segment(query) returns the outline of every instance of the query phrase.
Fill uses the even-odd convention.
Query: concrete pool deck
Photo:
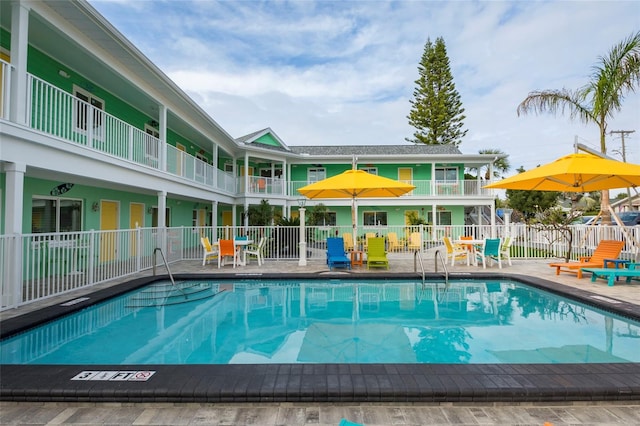
[[[79,402],[90,403],[92,394],[109,394],[109,400],[136,408],[138,422],[146,415],[151,423],[155,417],[143,406],[154,401],[162,405],[153,409],[171,416],[192,406],[191,412],[217,412],[220,424],[336,424],[344,417],[367,424],[495,424],[541,424],[545,421],[578,424],[640,424],[638,415],[640,400],[640,364],[602,364],[588,365],[569,365],[399,366],[377,365],[326,365],[262,367],[256,370],[252,367],[230,368],[226,365],[226,371],[210,367],[206,373],[189,366],[179,373],[172,367],[155,368],[164,378],[156,382],[152,389],[117,387],[106,389],[69,386],[69,374],[82,369],[77,366],[57,368],[53,377],[34,366],[12,372],[3,365],[2,386],[5,391],[5,380],[12,382],[15,399],[3,394],[3,400],[37,401],[38,387],[46,386],[56,402],[36,406],[52,412],[66,406],[85,422],[93,410],[97,417],[106,410],[103,399],[86,412]],[[621,306],[634,317],[640,315],[640,282],[620,283],[610,288],[603,279],[593,283],[587,277],[580,280],[568,273],[556,276],[548,261],[515,260],[513,266],[482,268],[457,264],[448,270],[455,275],[472,273],[511,274],[551,281],[561,292],[591,298],[604,305]],[[173,274],[239,274],[304,273],[327,274],[325,262],[312,260],[303,268],[295,262],[268,262],[259,268],[255,261],[242,268],[225,267],[219,270],[213,264],[202,266],[198,260],[171,265]],[[391,275],[413,273],[413,260],[390,257]],[[336,271],[331,275],[381,274],[380,270],[355,269],[351,272]],[[2,320],[33,310],[34,306],[14,310],[2,313]],[[21,411],[15,407],[25,403],[10,402],[0,407],[19,416]],[[564,418],[560,412],[572,412],[566,407],[580,407],[574,412],[584,414],[584,419],[570,414]],[[427,272],[433,272],[435,260],[427,258],[424,265]],[[80,296],[75,293],[54,301],[47,301],[47,305]],[[94,287],[91,291],[114,286],[110,283]],[[223,412],[236,420],[225,423]],[[14,388],[17,381],[24,384],[22,390]],[[531,416],[534,411],[543,416]],[[241,404],[224,405],[236,401]],[[535,407],[548,407],[541,411]]]

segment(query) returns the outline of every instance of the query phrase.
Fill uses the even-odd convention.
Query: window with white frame
[[[74,232],[82,230],[82,220],[83,200],[57,197],[32,197],[32,233]]]
[[[435,169],[435,179],[438,181],[458,181],[458,169],[454,167],[439,167]]]
[[[77,100],[74,103],[74,115],[75,119],[74,126],[75,130],[82,133],[86,133],[91,124],[94,139],[103,139],[103,122],[104,101],[87,91],[79,87],[74,85],[73,88],[74,95]]]
[[[363,222],[364,226],[387,226],[387,212],[383,211],[368,211],[370,212],[365,211],[363,214]]]
[[[447,211],[443,210],[444,211],[437,211],[437,221],[438,225],[451,225],[452,223],[452,216],[451,211]]]
[[[310,168],[307,172],[307,180],[310,184],[311,183],[323,180],[326,178],[326,172],[325,168]]]
[[[233,163],[229,162],[225,162],[224,165],[224,171],[228,173],[232,173],[233,171]]]
[[[375,167],[364,167],[359,169],[365,172],[369,173],[373,175],[378,175],[378,169]]]

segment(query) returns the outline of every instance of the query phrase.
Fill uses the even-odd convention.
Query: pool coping
[[[640,400],[640,363],[597,364],[281,364],[189,365],[0,365],[0,401],[106,402],[512,402]],[[611,312],[640,321],[640,310],[637,305],[562,285],[540,278],[508,273],[449,273],[449,279],[511,279],[556,293]],[[92,293],[71,306],[55,305],[2,321],[0,325],[0,337],[5,337],[35,325],[86,307],[168,276],[139,278]],[[372,276],[327,272],[286,274],[175,274],[175,279],[325,279],[329,277],[368,280]],[[92,381],[72,380],[79,372],[88,371],[155,371],[154,375],[146,381]],[[416,279],[416,273],[377,273],[376,279]],[[442,279],[442,274],[426,274],[426,279]]]

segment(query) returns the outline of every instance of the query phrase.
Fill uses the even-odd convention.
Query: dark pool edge
[[[497,402],[606,401],[613,400],[640,401],[640,363],[620,363],[615,364],[352,364],[208,365],[113,365],[91,366],[65,365],[0,365],[0,401],[74,402]],[[511,279],[551,291],[621,315],[640,320],[640,307],[624,301],[599,297],[595,299],[592,293],[539,278],[513,274],[477,273],[449,274],[450,279],[482,278],[492,280]],[[160,276],[135,279],[91,294],[90,299],[69,307],[56,305],[3,321],[0,327],[4,336],[99,302],[165,277]],[[325,279],[330,277],[366,280],[371,276],[339,273],[301,274],[175,274],[175,279]],[[75,381],[70,379],[85,370],[116,371],[156,371],[148,381]],[[416,274],[377,273],[375,279],[415,278]],[[441,279],[442,274],[426,274],[427,279]]]
[[[156,372],[147,382],[120,381],[74,381],[70,379],[83,370],[82,366],[18,366],[6,365],[1,367],[0,400],[8,401],[71,402],[272,402],[534,402],[565,401],[640,401],[640,364],[623,363],[619,364],[565,364],[545,365],[541,364],[463,365],[439,364],[426,365],[414,364],[377,364],[235,365],[231,366],[209,365],[189,365],[143,366]],[[116,366],[117,370],[137,370],[142,366]],[[114,366],[91,366],[98,370],[112,370]]]

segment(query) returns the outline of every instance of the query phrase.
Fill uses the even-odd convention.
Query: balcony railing
[[[446,181],[419,180],[405,181],[417,187],[408,194],[401,196],[401,198],[420,197],[429,197],[446,198],[471,196],[490,197],[493,195],[492,190],[483,188],[483,186],[489,184],[490,182],[474,180]],[[297,190],[302,187],[307,185],[311,182],[301,181],[294,181],[290,183],[290,194],[298,194]]]
[[[28,121],[32,128],[100,152],[141,165],[166,172],[212,188],[234,194],[265,195],[290,195],[294,197],[298,195],[297,189],[309,183],[305,181],[294,181],[286,182],[279,178],[249,176],[248,182],[242,177],[236,177],[168,144],[159,139],[32,75],[28,75],[30,100]],[[481,187],[488,182],[473,180],[449,181],[412,180],[416,188],[402,198],[421,197],[431,197],[442,198],[472,196],[491,197],[492,191]],[[0,60],[0,117],[7,120],[9,114],[10,82],[12,66]]]

